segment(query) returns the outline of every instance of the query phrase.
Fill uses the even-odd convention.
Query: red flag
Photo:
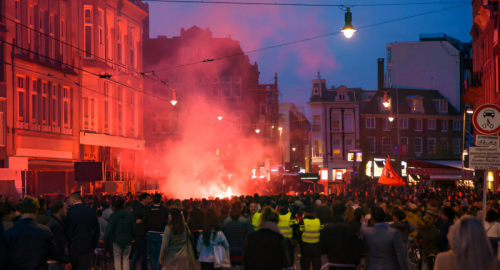
[[[378,181],[379,184],[394,186],[405,186],[406,184],[402,178],[398,175],[396,173],[393,169],[390,163],[390,156],[388,156],[388,158],[384,167],[381,175]]]

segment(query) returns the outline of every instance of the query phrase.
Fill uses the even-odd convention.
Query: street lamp
[[[177,91],[173,90],[172,95],[172,100],[170,101],[173,106],[174,106],[176,105],[178,101],[176,99],[176,92]]]
[[[217,117],[219,121],[220,121],[224,118],[221,116],[219,116]]]
[[[383,101],[382,103],[385,108],[388,108],[390,104],[390,101],[389,103],[387,95],[388,89],[387,91],[383,91],[384,94]]]
[[[346,8],[345,19],[345,24],[342,30],[341,31],[347,39],[351,38],[356,30],[353,26],[352,23],[352,13],[350,12],[350,8]]]
[[[255,130],[256,133],[258,134],[260,131],[261,130],[257,127]]]
[[[392,113],[392,109],[391,108],[390,114],[388,118],[389,121],[392,122],[393,122],[394,118]]]
[[[295,151],[296,149],[297,148],[293,147],[292,150]]]

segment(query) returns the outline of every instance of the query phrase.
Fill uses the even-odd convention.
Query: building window
[[[390,129],[390,124],[391,124],[389,120],[386,118],[382,118],[382,127],[383,131],[389,131]]]
[[[233,90],[233,96],[236,97],[241,97],[241,77],[233,77],[233,86],[232,92]]]
[[[122,36],[121,29],[119,24],[117,24],[116,31],[117,39],[116,37],[117,47],[117,56],[119,63],[123,63],[124,62],[123,55]]]
[[[50,38],[49,39],[50,42],[49,47],[50,45],[49,52],[49,59],[50,57],[52,62],[53,60],[52,59],[55,59],[55,46],[54,25],[54,15],[50,15],[49,18],[49,34]]]
[[[63,63],[67,63],[67,45],[65,44],[66,42],[66,33],[65,31],[67,30],[66,23],[67,23],[66,19],[61,19],[60,26],[60,35],[61,41],[59,44],[59,48],[60,52],[59,52],[62,56],[62,61]]]
[[[399,151],[401,155],[402,151],[402,147],[403,145],[406,146],[406,152],[408,149],[408,138],[406,137],[401,137],[400,140]]]
[[[32,85],[30,103],[30,114],[31,124],[38,124],[39,101],[38,88],[38,81],[36,80],[32,80]]]
[[[5,76],[4,53],[4,44],[2,41],[0,44],[0,82],[4,82],[5,80]]]
[[[443,132],[447,132],[448,130],[448,120],[441,120],[441,128],[442,126],[441,131]]]
[[[435,153],[436,151],[436,146],[435,144],[436,142],[435,138],[428,138],[427,147],[428,145],[428,153]]]
[[[119,102],[117,113],[118,117],[117,121],[118,119],[117,127],[118,125],[118,134],[119,136],[123,136],[124,135],[123,120],[124,122],[123,111],[123,105],[120,103]]]
[[[104,21],[104,14],[103,10],[99,8],[98,11],[98,21],[97,19],[98,25],[98,33],[99,49],[99,53],[98,51],[99,58],[104,59],[105,59],[105,40]]]
[[[388,47],[387,50],[387,60],[389,64],[392,62],[392,47]]]
[[[331,130],[334,131],[340,131],[340,115],[338,114],[334,114],[333,116],[332,114]]]
[[[440,147],[443,154],[447,154],[448,152],[448,138],[440,138]]]
[[[414,138],[414,151],[417,155],[418,154],[422,153],[422,138]]]
[[[453,154],[460,154],[462,146],[461,144],[461,140],[458,138],[454,138],[453,141]]]
[[[389,137],[385,137],[383,138],[382,139],[382,152],[385,153],[391,153],[392,146],[391,145],[391,138]]]
[[[424,112],[423,103],[423,99],[414,99],[413,102],[412,112],[422,113]]]
[[[352,132],[353,130],[353,114],[346,113],[344,116],[344,131],[348,132]]]
[[[242,114],[239,112],[235,112],[233,116],[233,130],[236,132],[241,132],[242,130]]]
[[[427,122],[428,126],[427,129],[430,130],[435,130],[436,128],[436,119],[428,119],[428,124]]]
[[[150,132],[153,133],[158,133],[158,114],[152,112],[150,115]]]
[[[18,121],[21,122],[25,122],[26,110],[26,79],[27,78],[18,76],[17,79],[17,109]]]
[[[104,102],[104,133],[108,134],[112,133],[110,131],[110,107],[109,102],[110,101],[106,100]]]
[[[172,113],[171,115],[172,131],[173,132],[175,133],[179,131],[180,128],[179,123],[179,113]]]
[[[388,68],[387,71],[387,83],[390,83],[388,84],[392,83],[392,70]]]
[[[82,108],[83,120],[83,129],[86,130],[94,130],[94,98],[84,97],[82,99],[83,106]]]
[[[118,87],[117,90],[117,97],[118,101],[123,101],[123,89],[120,87]]]
[[[461,130],[460,120],[453,120],[453,130]]]
[[[370,153],[375,153],[375,138],[373,137],[367,137],[368,151]]]
[[[376,125],[375,122],[375,118],[366,118],[365,127],[368,129],[375,129]]]
[[[400,120],[400,129],[408,129],[408,118],[403,118],[401,119]]]
[[[352,141],[354,140],[350,139],[346,139],[345,144],[347,146],[352,146]]]
[[[415,119],[415,131],[422,131],[422,119]]]
[[[159,121],[160,123],[160,133],[170,133],[171,129],[170,124],[170,117],[169,113],[162,113],[161,112]]]
[[[85,54],[85,58],[92,58],[93,30],[93,7],[91,6],[86,6],[88,5],[84,6],[84,34]]]
[[[314,143],[313,156],[316,157],[322,157],[323,155],[323,150],[322,145],[323,147],[323,142],[321,141],[315,141]]]
[[[439,103],[439,113],[447,113],[448,111],[448,101],[446,100],[440,100],[438,101]]]
[[[333,139],[332,142],[332,147],[334,151],[333,152],[333,156],[338,156],[336,157],[340,156],[341,148],[340,140],[338,139]]]
[[[136,135],[136,112],[134,107],[131,107],[130,110],[130,137],[135,137]]]
[[[54,128],[58,128],[59,126],[59,121],[61,112],[60,112],[58,99],[59,101],[59,95],[58,86],[53,84],[52,83],[51,100],[51,113],[52,117],[51,122],[52,122],[53,132],[55,131]]]
[[[15,17],[16,21],[20,22],[21,20],[21,4],[20,0],[16,0],[15,3]]]
[[[70,105],[71,107],[70,97],[71,93],[70,88],[64,87],[62,89],[62,107],[63,105],[62,112],[63,127],[69,129],[71,128],[71,118],[70,120],[71,114],[71,110]]]
[[[41,116],[42,124],[45,125],[49,125],[50,116],[49,115],[49,87],[47,82],[42,82],[42,86],[41,93],[42,97],[41,98],[41,111],[42,115]]]
[[[231,97],[231,77],[222,77],[221,80],[221,84],[222,96],[227,98]]]
[[[6,128],[5,124],[5,120],[6,104],[4,100],[0,100],[0,146],[5,146]]]
[[[112,28],[114,28],[114,17],[111,13],[107,12],[106,13],[106,33],[105,31],[106,37],[106,46],[107,50],[106,54],[107,54],[106,58],[110,60],[114,59],[113,54],[113,45],[112,40],[113,42],[112,33]]]
[[[211,93],[210,93],[212,97],[218,97],[219,95],[219,78],[215,77],[211,79],[213,80],[212,81],[211,90],[210,88]]]
[[[130,51],[130,63],[131,67],[135,69],[137,64],[136,57],[136,43],[133,29],[131,29],[131,31],[129,33],[130,47],[129,45]]]

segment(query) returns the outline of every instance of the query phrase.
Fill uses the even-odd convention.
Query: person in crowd
[[[223,205],[220,209],[219,221],[222,223],[223,223],[230,218],[229,217],[230,207],[227,205]]]
[[[310,206],[306,206],[304,209],[304,216],[302,220],[299,224],[300,230],[302,233],[300,248],[301,250],[301,254],[300,261],[301,269],[305,270],[309,270],[312,262],[312,270],[320,270],[321,266],[321,254],[320,235],[320,231],[325,227],[321,223],[319,219],[315,217],[314,207]]]
[[[200,205],[201,207],[200,201],[196,200],[192,202],[192,210],[189,214],[189,219],[188,226],[191,231],[193,235],[193,241],[194,239],[193,246],[197,246],[198,239],[202,229],[204,225],[204,215],[203,211],[200,210]]]
[[[416,239],[420,242],[425,256],[435,255],[440,252],[438,248],[435,244],[439,235],[439,230],[434,224],[433,216],[427,215],[424,218],[424,225],[420,227],[417,234]]]
[[[223,225],[221,229],[225,236],[228,242],[230,250],[230,256],[231,262],[233,266],[243,266],[243,247],[246,235],[253,230],[253,227],[247,218],[244,222],[241,218],[242,214],[241,203],[236,202],[231,206],[230,216],[231,220]]]
[[[199,236],[197,243],[197,250],[199,254],[198,260],[201,264],[201,270],[207,270],[220,269],[218,268],[214,268],[214,246],[223,246],[227,250],[229,249],[229,245],[227,240],[224,234],[220,229],[220,223],[216,216],[215,211],[209,208],[205,214],[204,220],[203,231]]]
[[[89,207],[83,204],[80,192],[75,192],[71,194],[69,199],[71,207],[67,213],[66,222],[66,232],[69,242],[69,249],[68,251],[71,263],[72,269],[77,270],[87,270],[90,268],[93,251],[96,247],[99,238],[100,232],[99,224],[96,213]]]
[[[242,203],[238,201],[237,201],[233,203],[228,214],[229,216],[224,219],[222,223],[224,225],[232,221],[231,214],[232,209],[235,208],[241,209],[241,212],[243,213],[243,208],[244,210]],[[241,214],[239,218],[238,219],[239,222],[245,222],[251,224],[248,218],[245,217]]]
[[[348,224],[352,227],[352,228],[356,234],[356,235],[360,236],[362,224],[365,220],[365,212],[363,208],[359,207],[354,210],[354,221]]]
[[[440,229],[440,233],[437,239],[436,244],[440,251],[442,252],[450,250],[449,244],[447,236],[449,231],[449,229],[454,223],[455,213],[451,207],[445,207],[443,210],[442,220],[444,221],[441,226]]]
[[[153,194],[153,205],[146,210],[145,217],[145,227],[147,231],[148,247],[150,256],[151,268],[153,270],[160,270],[161,266],[159,262],[159,258],[162,242],[162,238],[161,234],[165,231],[165,227],[168,223],[168,210],[161,205],[161,199],[162,199],[160,194]]]
[[[295,218],[289,210],[288,200],[281,200],[279,204],[278,212],[279,216],[278,228],[279,228],[281,234],[285,237],[285,241],[287,245],[287,248],[290,253],[290,258],[294,258],[294,250],[295,246],[294,241],[292,241],[293,236],[294,228],[296,228],[298,224]]]
[[[496,219],[496,212],[493,210],[489,210],[486,214],[484,226],[488,237],[496,238],[500,238],[500,224]]]
[[[464,215],[463,210],[460,204],[456,202],[454,202],[451,206],[455,213],[456,217],[456,219],[460,219],[459,218]]]
[[[47,215],[47,207],[46,200],[42,198],[38,199],[38,200],[40,204],[40,208],[36,218],[35,221],[36,223],[44,225],[47,225],[51,218],[51,216]]]
[[[66,204],[59,200],[56,201],[51,204],[51,211],[52,217],[49,221],[47,225],[52,233],[57,250],[61,254],[66,258],[65,261],[51,264],[49,268],[56,270],[56,269],[60,270],[65,269],[65,263],[69,262],[68,249],[68,240],[66,235],[66,231],[65,218],[67,214],[67,209]]]
[[[17,206],[22,218],[15,223],[13,227],[4,233],[7,255],[6,261],[0,262],[0,264],[10,270],[25,269],[33,270],[40,269],[48,269],[48,258],[61,262],[65,262],[65,269],[71,269],[68,258],[59,252],[55,246],[53,241],[53,237],[50,229],[46,226],[38,224],[34,221],[39,211],[39,203],[37,199],[27,195]]]
[[[500,263],[493,252],[485,231],[484,226],[479,219],[468,216],[464,216],[450,228],[450,232],[448,236],[451,247],[449,251],[437,254],[434,270],[468,270],[472,269],[483,270],[489,270],[500,269]]]
[[[160,264],[164,267],[165,270],[196,270],[196,263],[192,245],[192,235],[189,229],[185,223],[185,221],[180,209],[173,209],[169,213],[169,225],[165,227],[165,230],[163,236],[159,259]]]
[[[129,257],[132,247],[133,231],[132,226],[135,221],[131,213],[124,209],[125,200],[120,198],[116,201],[115,210],[110,216],[108,225],[105,232],[105,242],[111,241],[112,242],[115,270],[128,270],[130,267]]]
[[[8,253],[4,236],[5,229],[4,231],[4,226],[3,222],[0,222],[0,262],[7,262],[7,257]],[[0,263],[0,270],[6,270],[7,268],[7,263]],[[5,202],[0,202],[0,206],[1,208],[1,204]]]
[[[328,199],[327,197],[323,197],[320,202],[320,206],[317,207],[316,212],[317,217],[323,225],[324,224],[331,222],[332,216],[331,210],[329,206],[327,205],[328,203]]]
[[[103,208],[102,218],[107,222],[108,222],[110,217],[113,212],[113,205],[109,202],[104,202],[103,205],[104,210]]]
[[[398,231],[390,227],[385,223],[386,215],[382,208],[378,207],[374,207],[371,211],[371,216],[374,223],[374,227],[363,226],[361,232],[367,251],[367,269],[384,270],[408,270],[409,268],[408,260]]]
[[[142,193],[139,197],[139,201],[134,204],[133,209],[133,216],[135,220],[133,225],[134,239],[134,244],[132,257],[131,264],[131,270],[136,270],[137,262],[140,258],[141,269],[147,269],[147,238],[144,220],[146,211],[150,205],[151,199],[151,195],[148,193]]]
[[[0,204],[0,217],[1,217],[4,228],[4,230],[7,230],[14,226],[14,220],[18,214],[16,212],[16,207],[11,202],[7,201],[4,202]]]
[[[261,208],[259,211],[255,212],[252,216],[252,226],[253,224],[256,229],[259,225],[260,217],[262,210]],[[261,206],[263,208],[271,205],[271,200],[267,199],[266,199],[262,201]]]
[[[411,203],[407,208],[406,215],[406,220],[409,222],[417,229],[424,225],[424,222],[417,216],[418,211],[417,207],[418,208],[416,204]],[[413,239],[415,238],[417,234],[417,230],[413,230],[409,235],[410,238]]]
[[[379,207],[384,211],[384,222],[392,222],[393,220],[391,215],[387,213],[387,203],[384,201],[383,201],[379,203]]]
[[[331,223],[327,224],[321,232],[320,237],[321,250],[327,254],[330,270],[343,270],[356,269],[357,265],[360,263],[363,249],[361,241],[352,227],[346,223],[345,223],[343,218],[347,208],[341,204],[335,204],[331,206],[333,215]],[[360,210],[362,211],[360,207],[354,211]]]
[[[393,212],[393,220],[394,222],[389,226],[391,227],[398,230],[403,246],[404,249],[407,250],[408,244],[409,234],[415,230],[415,228],[412,223],[409,223],[406,219],[406,213],[398,209],[394,211]]]
[[[253,219],[252,218],[254,214],[258,212],[259,208],[257,203],[256,201],[252,199],[249,204],[249,208],[250,214],[249,218],[252,222]]]
[[[99,240],[103,240],[104,238],[105,231],[108,221],[106,220],[102,217],[103,213],[103,211],[101,210],[96,211],[98,219],[100,229],[100,233]]]
[[[289,200],[289,210],[292,214],[292,216],[296,217],[296,214],[297,216],[299,210],[299,206],[297,205],[296,204],[296,199],[293,197],[292,196]]]
[[[293,260],[294,259],[289,257],[289,253],[286,245],[284,236],[280,234],[277,224],[279,221],[279,215],[270,206],[266,206],[261,210],[258,230],[250,232],[246,237],[243,250],[244,264],[245,270],[274,270],[291,269]]]

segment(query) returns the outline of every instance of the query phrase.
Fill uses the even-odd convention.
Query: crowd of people
[[[301,270],[340,269],[395,269],[405,270],[411,268],[445,270],[479,269],[489,270],[500,269],[498,245],[500,240],[500,212],[498,199],[490,197],[486,209],[482,209],[481,198],[464,190],[394,189],[389,190],[378,187],[370,192],[338,195],[305,194],[297,196],[274,195],[268,196],[242,196],[223,199],[215,198],[181,200],[168,199],[160,194],[141,193],[116,196],[81,196],[78,191],[65,198],[61,196],[53,201],[28,196],[16,203],[11,199],[0,197],[0,269],[90,269],[97,258],[96,247],[113,258],[115,269],[144,269],[160,270],[228,269],[227,261],[232,269],[263,270],[294,269],[294,258],[299,257]],[[325,253],[328,263],[323,266],[322,257]],[[486,220],[481,221],[482,211],[485,211]]]

